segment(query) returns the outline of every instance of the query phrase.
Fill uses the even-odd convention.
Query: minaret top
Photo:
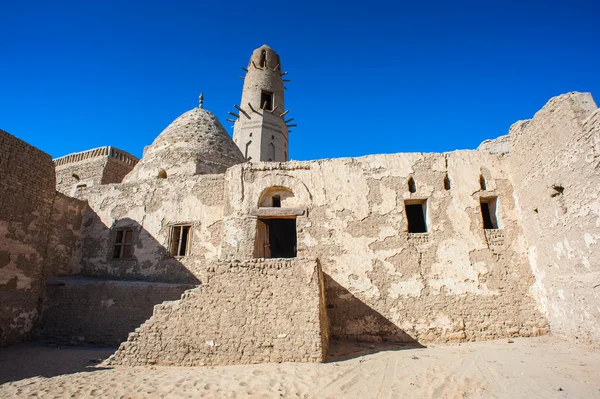
[[[281,71],[280,59],[276,52],[271,48],[265,44],[260,47],[254,50],[250,59],[248,66],[248,70],[255,69],[262,69],[266,68],[270,69],[274,71]]]

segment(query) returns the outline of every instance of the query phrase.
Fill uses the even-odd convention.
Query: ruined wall
[[[49,224],[55,193],[55,180],[53,164],[50,156],[7,133],[0,129],[0,346],[10,345],[28,339],[39,315],[38,308],[43,286],[43,270],[48,240]]]
[[[77,277],[53,279],[46,288],[46,297],[44,303],[43,319],[40,326],[39,336],[42,341],[63,344],[91,344],[105,346],[117,346],[127,339],[127,335],[151,317],[154,306],[164,301],[178,300],[186,289],[191,289],[191,285],[101,280]]]
[[[73,196],[78,196],[81,187],[90,187],[101,184],[120,183],[123,179],[133,168],[137,164],[138,159],[130,154],[114,147],[106,146],[77,153],[71,154],[53,160],[56,168],[56,190],[66,195]]]
[[[327,330],[322,289],[322,275],[316,260],[298,259],[279,260],[222,261],[211,269],[207,284],[186,292],[180,301],[168,302],[156,306],[152,318],[131,334],[129,338],[107,362],[111,365],[145,365],[150,364],[191,366],[293,361],[322,362],[326,356]]]
[[[324,272],[332,337],[360,340],[436,341],[478,340],[520,335],[525,336],[544,334],[547,330],[546,322],[530,290],[535,282],[527,261],[525,239],[514,204],[512,187],[508,178],[508,164],[506,158],[477,151],[459,151],[445,154],[398,154],[286,164],[264,163],[256,165],[240,165],[230,168],[227,173],[225,228],[222,255],[229,258],[247,258],[253,256],[258,217],[268,215],[296,215],[298,256],[319,257]],[[408,233],[404,200],[427,201],[428,234]],[[497,197],[499,230],[483,230],[479,198]],[[290,198],[282,198],[281,208],[256,208],[268,187],[287,187],[294,195]],[[416,192],[411,194],[407,182],[410,175],[415,179]],[[482,173],[486,180],[486,190],[479,187]],[[450,188],[445,190],[443,178],[448,175]]]
[[[203,272],[204,261],[218,257],[223,228],[222,221],[223,175],[191,176],[184,180],[174,178],[158,179],[148,179],[141,182],[105,185],[86,188],[79,194],[83,198],[87,198],[89,205],[84,214],[82,231],[79,243],[76,264],[82,275],[109,278],[184,283],[198,283]],[[174,257],[169,254],[172,228],[173,224],[187,224],[192,225],[187,257]],[[120,228],[133,228],[133,257],[129,259],[113,259],[113,250],[116,231]]]
[[[598,244],[600,234],[600,113],[589,93],[569,93],[552,99],[530,120],[516,123],[510,128],[511,151],[510,161],[512,178],[529,248],[529,260],[537,281],[537,288],[543,298],[543,307],[548,316],[551,331],[555,334],[597,344],[600,339],[600,248]]]

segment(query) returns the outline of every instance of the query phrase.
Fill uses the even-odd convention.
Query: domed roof
[[[222,173],[229,167],[236,164],[245,162],[244,156],[215,116],[210,112],[201,108],[194,108],[180,116],[165,129],[144,152],[143,157],[133,170],[125,177],[124,182],[150,178]]]

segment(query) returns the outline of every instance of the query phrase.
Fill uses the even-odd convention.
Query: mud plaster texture
[[[199,283],[204,272],[205,260],[219,257],[223,226],[222,222],[224,175],[197,175],[183,180],[174,178],[160,179],[148,179],[141,182],[105,185],[90,188],[81,193],[89,204],[84,213],[81,235],[77,245],[77,271],[82,275],[95,277],[175,283]],[[173,227],[182,224],[192,226],[187,256],[174,258],[169,252]],[[116,259],[112,258],[116,229],[133,229],[133,257],[129,259]]]
[[[167,302],[156,306],[152,318],[130,334],[129,338],[106,363],[110,365],[179,365],[186,366],[240,364],[267,362],[320,362],[325,359],[328,337],[321,270],[316,260],[298,259],[261,259],[241,261],[219,262],[210,268],[206,284],[186,292],[179,301]]]
[[[553,333],[569,338],[596,344],[600,341],[600,189],[600,112],[589,93],[569,93],[552,99],[530,120],[515,123],[510,130],[511,145],[510,168],[527,240],[529,260],[536,279],[536,287]]]
[[[73,263],[73,249],[78,229],[77,216],[83,205],[80,201],[60,195],[55,192],[55,173],[51,157],[4,131],[0,130],[0,347],[30,339],[39,320],[45,279],[55,274],[70,273]],[[64,224],[54,224],[64,218],[69,220]]]
[[[120,183],[139,161],[137,158],[126,152],[114,147],[108,146],[72,154],[59,158],[53,160],[56,171],[56,190],[66,195],[77,197],[82,187],[91,187],[96,185],[114,183]]]
[[[59,344],[89,344],[115,347],[127,339],[128,334],[137,328],[151,316],[155,304],[179,299],[185,290],[193,288],[191,285],[155,283],[132,281],[119,281],[101,280],[76,276],[51,279],[48,283],[44,302],[43,319],[40,326],[39,340]]]
[[[266,211],[258,206],[272,187],[285,187],[294,195],[284,199],[278,212],[303,215],[297,217],[298,256],[314,256],[320,260],[325,276],[328,311],[333,338],[417,342],[476,340],[515,336],[534,336],[547,333],[547,323],[531,290],[535,282],[528,263],[524,234],[515,207],[506,158],[475,151],[458,151],[445,154],[397,154],[281,164],[240,165],[229,169],[226,176],[226,205],[222,256],[234,259],[253,257],[257,215]],[[426,201],[428,232],[423,234],[408,233],[404,202]],[[497,198],[499,230],[487,232],[483,230],[480,203],[481,198]],[[411,194],[407,182],[411,176],[416,184],[416,192]],[[482,173],[487,181],[487,190],[481,190],[479,181]],[[445,175],[451,180],[450,190],[444,187]]]

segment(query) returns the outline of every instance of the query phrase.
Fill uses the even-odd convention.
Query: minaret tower
[[[246,72],[242,94],[241,103],[235,107],[239,113],[229,113],[238,119],[228,121],[235,121],[233,139],[246,159],[251,162],[268,161],[284,162],[288,160],[288,136],[289,128],[296,125],[287,125],[291,120],[284,120],[288,112],[284,107],[284,95],[283,76],[287,73],[282,73],[280,59],[276,52],[266,45],[254,50],[247,68],[243,68]]]

